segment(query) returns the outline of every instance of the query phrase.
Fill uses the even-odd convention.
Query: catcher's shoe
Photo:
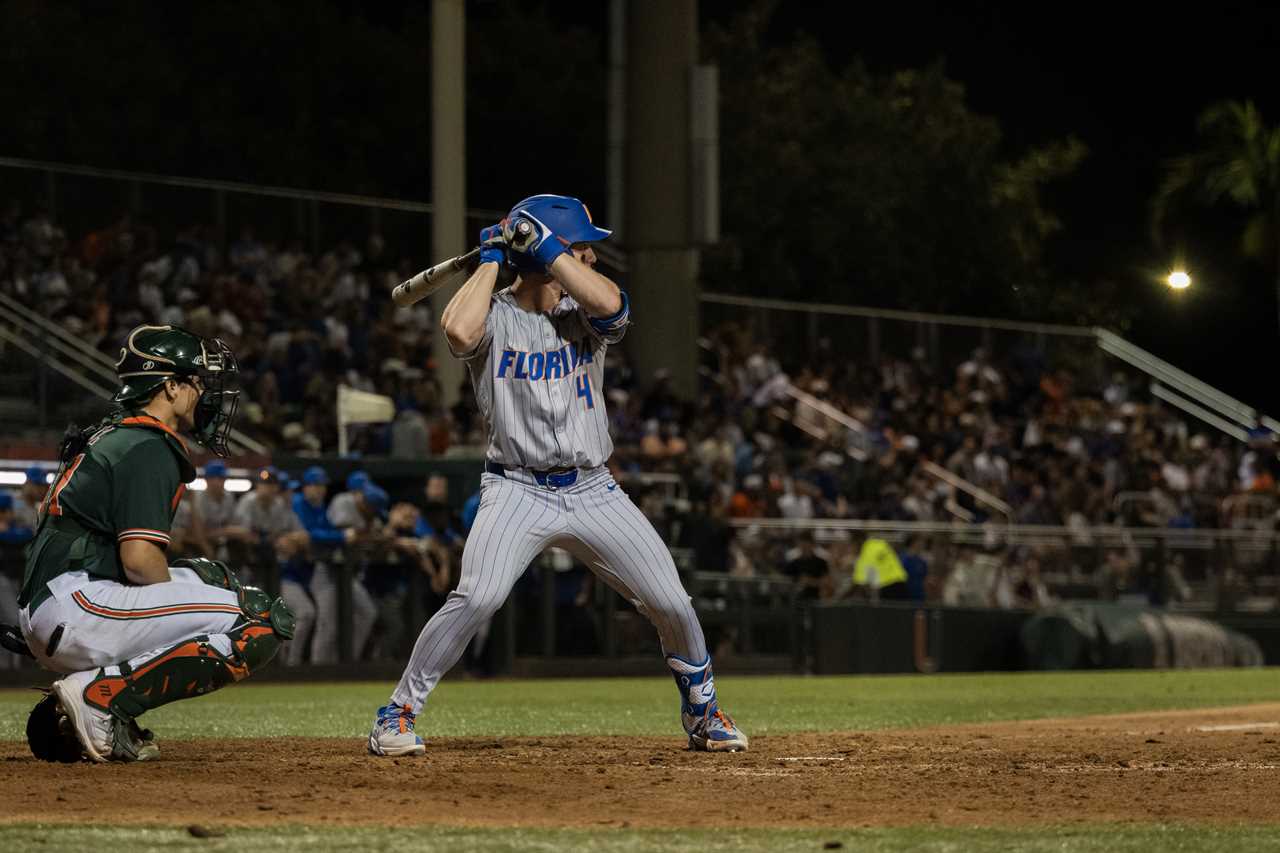
[[[685,722],[689,737],[689,749],[699,751],[722,751],[729,752],[746,751],[748,747],[748,738],[737,726],[732,718],[713,703],[708,706],[703,718],[692,723],[686,717]]]
[[[129,749],[135,754],[132,760],[141,761],[149,761],[158,759],[161,751],[155,741],[154,735],[150,729],[141,728],[136,721],[130,720],[126,727],[126,733],[130,742]]]
[[[88,671],[69,675],[55,682],[51,688],[61,710],[66,716],[86,756],[94,762],[106,762],[110,760],[116,737],[116,729],[119,722],[114,716],[91,706],[84,699],[84,689],[95,680],[95,673]]]
[[[424,755],[425,746],[422,740],[414,731],[415,716],[409,706],[398,706],[393,704],[379,708],[369,739],[368,748],[371,754],[395,757],[411,755]]]
[[[86,702],[83,694],[98,678],[92,670],[69,675],[53,684],[51,689],[66,720],[66,724],[75,735],[86,757],[95,762],[121,761],[125,762],[153,760],[159,757],[159,750],[150,731],[141,729],[134,720],[125,721]]]

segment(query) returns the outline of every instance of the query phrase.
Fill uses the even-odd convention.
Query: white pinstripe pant
[[[484,473],[479,509],[463,553],[462,571],[458,587],[422,630],[391,701],[419,713],[439,679],[455,664],[480,626],[502,606],[518,578],[537,555],[549,546],[561,547],[574,555],[650,620],[657,629],[664,652],[699,662],[707,657],[705,638],[688,594],[684,590],[667,547],[652,526],[604,467],[582,472],[574,486],[556,490],[537,485],[525,472],[508,470],[506,478]]]

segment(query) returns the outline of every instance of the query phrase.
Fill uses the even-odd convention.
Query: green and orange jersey
[[[51,580],[66,572],[84,570],[93,578],[126,581],[119,557],[119,545],[130,540],[149,541],[164,549],[169,545],[171,524],[187,485],[196,475],[182,439],[164,424],[148,415],[131,415],[103,426],[89,438],[82,452],[68,462],[44,500],[40,530],[29,551],[19,603],[24,606],[40,596]]]

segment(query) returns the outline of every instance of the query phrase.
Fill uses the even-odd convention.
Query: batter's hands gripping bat
[[[467,253],[441,262],[403,282],[392,290],[392,299],[398,307],[407,307],[427,297],[445,285],[473,259],[480,254],[480,247],[475,247]]]

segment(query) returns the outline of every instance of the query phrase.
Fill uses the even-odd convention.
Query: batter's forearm
[[[622,309],[622,299],[620,289],[613,281],[577,259],[567,252],[557,257],[548,270],[579,305],[592,317],[612,317]]]
[[[441,316],[441,325],[455,352],[465,353],[473,349],[483,336],[493,290],[497,280],[498,263],[481,263],[476,271],[464,284],[449,302]]]

